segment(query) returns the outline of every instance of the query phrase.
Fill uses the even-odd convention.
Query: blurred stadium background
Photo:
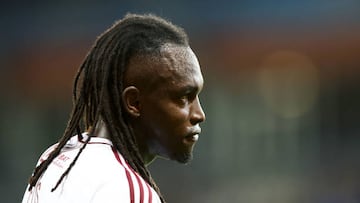
[[[186,166],[158,159],[150,168],[167,200],[172,203],[189,202],[304,203],[351,203],[360,202],[360,124],[360,0],[333,0],[297,1],[293,0],[243,1],[189,1],[142,0],[136,1],[50,1],[36,0],[2,2],[0,9],[0,89],[1,93],[0,106],[0,184],[1,202],[20,202],[29,176],[40,153],[62,135],[71,107],[71,90],[73,76],[96,36],[128,12],[151,12],[167,18],[186,29],[190,37],[192,46],[199,58],[206,82],[201,98],[207,117],[201,138],[196,147],[194,161]]]

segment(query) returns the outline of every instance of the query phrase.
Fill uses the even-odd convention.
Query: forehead
[[[158,67],[154,67],[155,69],[153,73],[156,73],[156,76],[169,82],[185,82],[189,80],[202,80],[202,76],[199,63],[197,58],[193,51],[188,47],[178,46],[170,44],[167,44],[162,47],[161,52],[161,56],[158,64]]]
[[[153,91],[162,87],[172,85],[188,85],[188,83],[193,83],[189,85],[203,86],[203,80],[198,59],[190,47],[171,44],[166,44],[161,47],[159,54],[134,56],[130,61],[128,69],[125,74],[124,82],[125,86],[132,85],[136,86],[140,89],[148,91]]]

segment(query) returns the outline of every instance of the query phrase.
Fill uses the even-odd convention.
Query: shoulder
[[[54,144],[49,147],[43,152],[39,158],[37,165],[38,164],[39,164],[45,160],[47,159],[50,154],[58,145],[58,143],[57,143],[55,144]]]
[[[128,180],[126,175],[125,168],[118,163],[113,153],[111,145],[103,144],[87,144],[87,145],[79,156],[72,168],[56,190],[54,195],[58,194],[57,198],[66,201],[71,199],[72,202],[112,202],[112,200],[122,200],[119,202],[130,202],[128,199],[130,195]],[[52,163],[46,172],[44,178],[50,179],[48,175],[61,165],[57,162],[64,162],[68,163],[62,167],[62,171],[66,170],[74,160],[76,155],[80,150],[69,150],[61,153]],[[52,176],[54,176],[58,179],[62,174],[62,172]],[[52,186],[57,182],[52,181],[53,183],[48,186]]]
[[[125,170],[124,166],[119,163],[116,157],[118,154],[116,150],[114,150],[112,146],[107,144],[93,143],[89,143],[84,149],[82,153],[79,156],[74,166],[69,174],[69,177],[73,173],[78,175],[82,174],[82,176],[87,176],[94,180],[102,179],[111,181],[115,178],[126,178],[125,174]],[[65,151],[64,155],[68,154]]]
[[[97,203],[98,202],[130,202],[130,192],[128,179],[125,167],[117,161],[116,156],[120,156],[116,150],[114,150],[112,146],[107,144],[93,143],[87,145],[74,166],[69,173],[65,184],[77,190],[80,194],[76,195],[80,197],[89,198],[89,202]]]

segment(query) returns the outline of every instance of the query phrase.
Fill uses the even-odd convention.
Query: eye
[[[182,104],[187,104],[191,103],[196,99],[197,95],[194,93],[189,93],[187,94],[186,94],[180,97],[179,100],[181,103]]]
[[[198,94],[198,91],[196,91],[196,88],[189,87],[191,88],[184,88],[181,90],[176,92],[174,95],[175,102],[182,106],[188,105],[192,103],[196,98]]]
[[[185,104],[187,104],[189,100],[189,96],[188,95],[184,95],[179,98],[180,103]]]

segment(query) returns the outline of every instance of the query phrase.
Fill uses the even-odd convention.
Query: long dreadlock
[[[73,100],[74,106],[64,133],[59,141],[57,146],[50,154],[47,159],[35,168],[34,172],[29,181],[29,189],[30,191],[55,157],[58,156],[67,141],[76,133],[79,137],[84,129],[91,129],[89,135],[93,133],[96,125],[101,119],[105,124],[109,132],[109,136],[114,146],[122,155],[131,167],[145,179],[154,189],[159,195],[162,202],[165,202],[156,184],[152,178],[140,154],[134,134],[126,118],[126,113],[122,106],[121,99],[122,90],[124,89],[123,82],[124,73],[128,67],[129,60],[133,57],[139,55],[153,55],[160,54],[160,47],[166,43],[188,46],[188,38],[183,29],[159,17],[149,14],[143,15],[127,14],[124,18],[118,21],[111,27],[98,37],[93,46],[88,53],[78,71],[74,81],[73,94]],[[79,156],[89,141],[91,136],[89,136],[75,158],[68,168],[62,175],[52,190],[53,192],[69,172],[77,160]]]

